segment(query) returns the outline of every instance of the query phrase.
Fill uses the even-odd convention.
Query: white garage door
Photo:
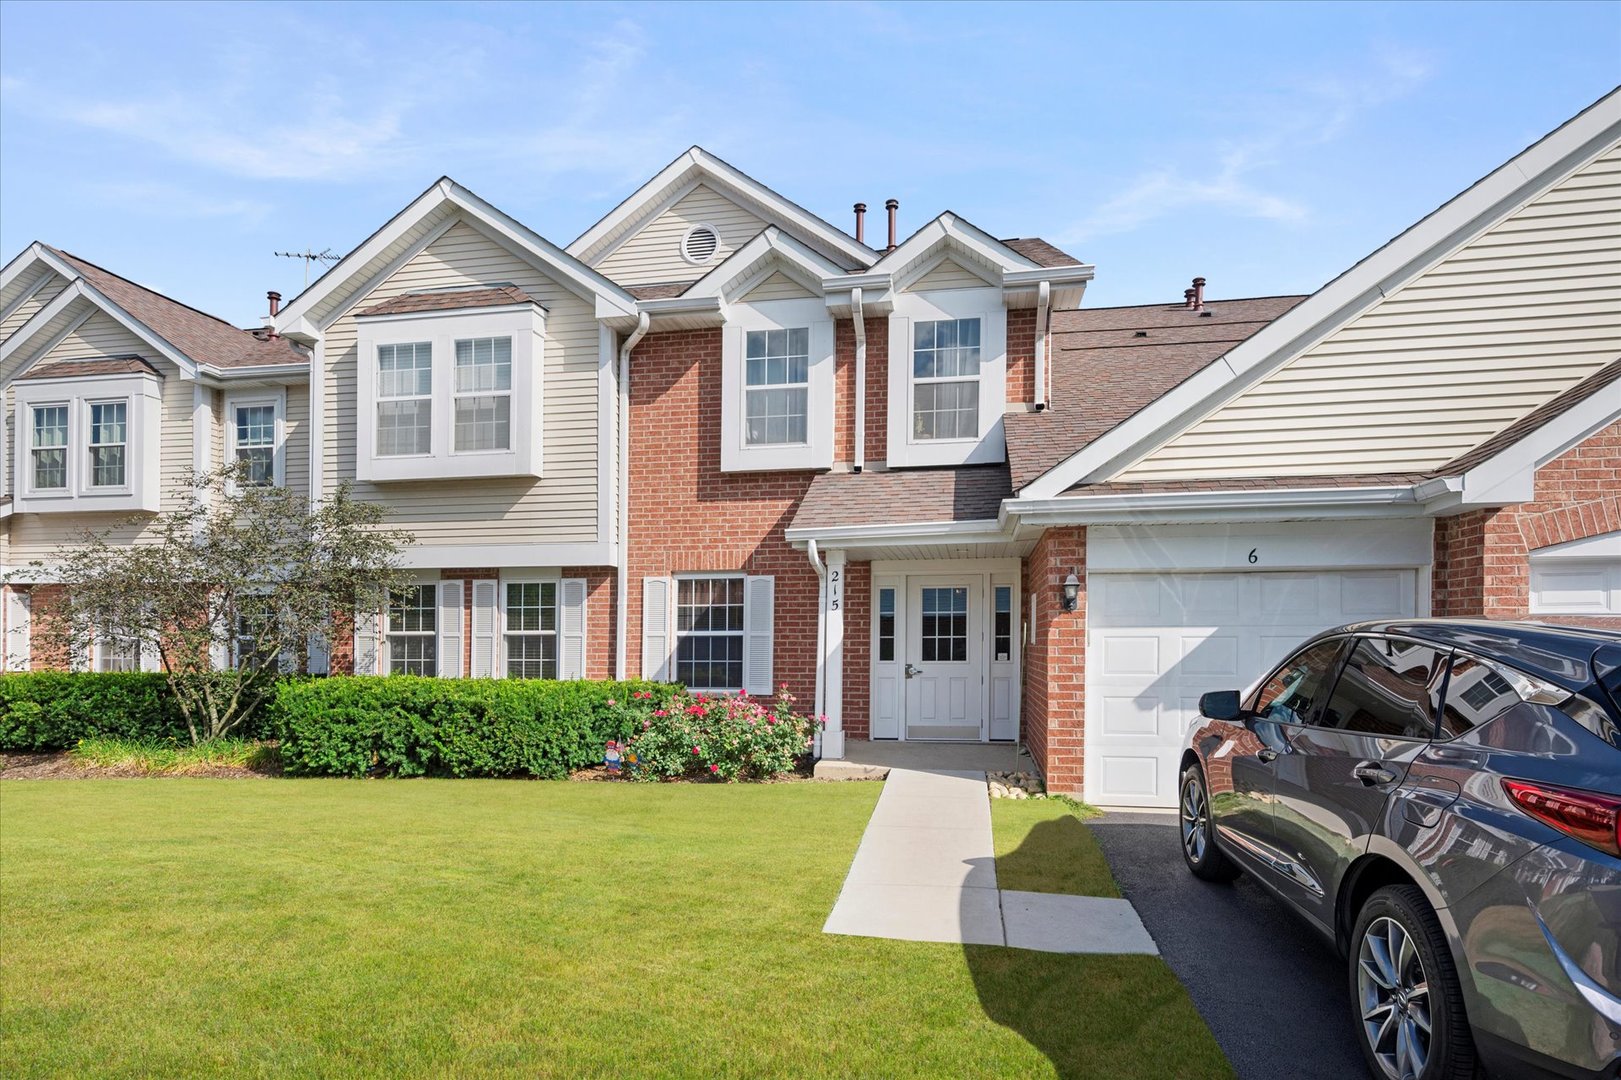
[[[1536,550],[1530,553],[1531,614],[1621,615],[1621,531]]]
[[[1175,806],[1179,755],[1189,723],[1196,719],[1198,697],[1208,690],[1241,689],[1259,678],[1305,637],[1334,625],[1368,619],[1413,617],[1417,612],[1417,573],[1413,570],[1290,572],[1092,574],[1088,583],[1089,651],[1087,669],[1086,799],[1098,805]]]

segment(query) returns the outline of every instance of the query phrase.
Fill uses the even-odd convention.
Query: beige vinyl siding
[[[163,509],[173,509],[188,493],[178,482],[193,465],[192,423],[193,383],[182,378],[178,370],[110,316],[100,311],[46,353],[38,363],[111,356],[140,355],[162,374],[160,430],[160,478]],[[150,538],[153,532],[147,523],[128,524],[128,511],[96,513],[58,512],[14,515],[11,519],[10,565],[25,565],[34,560],[46,558],[60,545],[76,543],[86,530],[112,530],[113,540],[128,543]],[[15,415],[14,387],[7,386],[6,405],[13,450],[24,420]],[[8,453],[8,468],[15,459]]]
[[[1338,331],[1118,476],[1122,480],[1415,471],[1439,467],[1621,355],[1621,147],[1616,146],[1473,239]]]
[[[706,185],[699,185],[632,233],[611,252],[594,263],[594,267],[606,277],[622,285],[696,281],[764,229],[768,223]],[[714,257],[700,266],[685,261],[680,252],[681,241],[689,229],[698,223],[714,226],[720,241]]]
[[[814,294],[799,283],[779,271],[774,273],[758,284],[741,299],[749,303],[789,299],[816,298]]]
[[[353,312],[402,293],[471,285],[514,283],[547,309],[545,340],[542,479],[482,479],[355,485],[356,498],[386,503],[394,512],[389,526],[409,530],[423,544],[511,543],[588,543],[597,540],[597,425],[599,338],[593,305],[559,285],[466,222],[460,222],[407,263],[330,327],[325,335],[325,445],[323,487],[330,488],[355,476],[357,407],[357,336]],[[448,357],[434,357],[437,364],[451,362]]]
[[[67,287],[69,280],[49,271],[44,271],[53,278],[21,304],[0,323],[0,341],[4,341]]]
[[[927,273],[905,287],[903,291],[911,292],[934,291],[986,287],[988,283],[984,278],[969,271],[953,260],[945,259]]]
[[[287,387],[284,417],[285,429],[285,483],[290,490],[307,495],[309,488],[310,450],[310,397],[308,387],[302,384]]]

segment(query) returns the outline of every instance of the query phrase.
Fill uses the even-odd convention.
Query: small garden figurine
[[[621,770],[621,751],[617,741],[609,740],[606,744],[604,762],[605,767],[610,774],[618,774]]]

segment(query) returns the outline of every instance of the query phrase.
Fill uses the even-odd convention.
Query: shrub
[[[809,753],[822,718],[808,718],[793,712],[794,698],[784,690],[771,703],[746,696],[708,697],[678,692],[656,696],[645,691],[620,706],[632,719],[628,750],[637,756],[632,776],[639,779],[666,779],[688,777],[711,777],[722,780],[761,779],[788,773]]]
[[[151,774],[183,774],[210,770],[223,767],[272,772],[280,768],[276,747],[240,738],[224,737],[194,743],[178,740],[124,739],[99,736],[80,741],[68,754],[76,764],[100,768],[124,768]]]
[[[100,737],[134,740],[190,740],[185,720],[162,673],[135,673],[43,672],[9,673],[0,678],[0,749],[19,751],[68,750],[82,740]],[[240,735],[250,737],[261,729],[262,714],[250,714]]]
[[[636,693],[670,692],[651,683],[490,679],[453,680],[408,676],[331,677],[280,686],[270,710],[269,730],[281,739],[281,759],[288,774],[351,776],[457,776],[564,778],[572,771],[602,761],[606,741],[629,736],[634,717],[617,705]]]

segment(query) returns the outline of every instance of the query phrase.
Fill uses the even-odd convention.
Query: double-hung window
[[[126,401],[89,403],[89,447],[90,487],[121,488],[127,485],[126,461],[128,406]]]
[[[508,451],[511,447],[512,345],[511,337],[491,337],[455,341],[454,448],[455,452]]]
[[[96,627],[93,651],[93,669],[98,672],[126,672],[139,670],[140,665],[140,651],[138,642],[135,638],[115,633],[107,623]]]
[[[558,677],[558,635],[557,584],[552,582],[507,582],[505,586],[505,629],[506,676],[510,677],[554,679]]]
[[[385,628],[387,643],[388,674],[437,675],[437,607],[435,582],[407,586],[395,592],[390,601]]]
[[[235,405],[232,418],[236,462],[241,469],[243,482],[250,486],[270,486],[275,483],[276,411],[274,404]]]
[[[981,322],[977,317],[918,322],[913,323],[913,437],[920,440],[975,439],[979,434]]]
[[[377,350],[377,453],[379,457],[425,455],[432,452],[432,344],[427,342],[378,345]]]
[[[32,486],[35,491],[65,491],[68,484],[67,454],[68,450],[69,407],[66,403],[33,406],[32,413],[30,451],[32,459]]]
[[[728,576],[677,579],[675,679],[693,690],[730,691],[744,687],[744,578]]]
[[[254,669],[276,663],[278,656],[267,654],[275,635],[276,608],[269,596],[246,596],[238,602],[235,632],[235,662],[238,669]]]
[[[808,407],[809,328],[748,330],[745,343],[746,439],[748,445],[794,445],[807,443]]]

